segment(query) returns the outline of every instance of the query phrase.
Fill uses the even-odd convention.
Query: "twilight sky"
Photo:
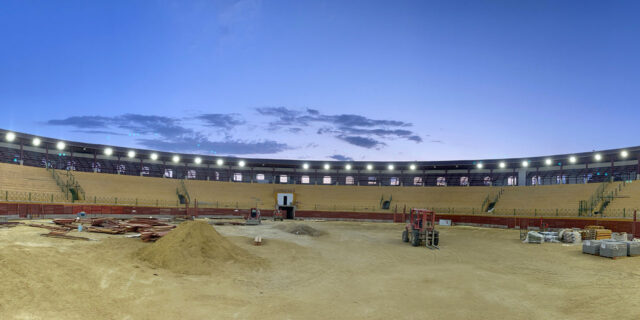
[[[288,159],[421,160],[471,159],[546,155],[640,145],[637,130],[640,116],[640,1],[424,1],[306,1],[253,0],[221,1],[39,1],[0,0],[0,128],[77,141],[179,152]]]

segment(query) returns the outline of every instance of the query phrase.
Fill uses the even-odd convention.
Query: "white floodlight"
[[[569,159],[570,164],[571,163],[575,163],[577,162],[577,158],[575,156],[571,156]]]
[[[329,170],[331,168],[330,164],[324,164],[324,168],[325,170]]]
[[[620,154],[622,158],[626,158],[628,156],[628,152],[626,150],[622,150]]]
[[[392,164],[388,165],[388,169],[389,171],[393,171],[394,170],[394,166],[395,165]]]
[[[196,157],[194,160],[195,165],[196,164],[200,164],[202,163],[202,159],[200,157]]]
[[[416,165],[415,164],[411,164],[409,167],[409,169],[413,171],[414,170],[416,170]]]
[[[602,159],[602,155],[598,153],[594,155],[594,158],[596,161],[600,161]]]
[[[5,137],[7,141],[11,142],[15,140],[16,136],[15,133],[11,132],[7,132]]]
[[[369,164],[366,166],[366,169],[370,171],[373,170],[373,165]]]
[[[129,152],[128,150],[127,156],[130,158],[134,158],[136,156],[136,152],[132,150],[130,150]]]
[[[499,164],[499,168],[505,168],[506,167],[506,163],[504,162],[500,162]]]
[[[218,166],[220,166],[224,164],[224,160],[222,159],[217,159],[217,160],[216,162]]]
[[[64,150],[66,146],[66,144],[64,142],[60,141],[56,144],[56,148],[59,150]]]
[[[40,139],[36,137],[36,139],[35,137],[32,141],[32,145],[35,146],[39,146],[41,142],[41,140]]]
[[[307,169],[309,169],[309,164],[308,163],[304,163],[302,167],[306,170]]]
[[[155,161],[156,160],[158,159],[158,154],[156,153],[152,153],[150,156],[151,159]]]
[[[545,164],[548,165],[552,165],[552,159],[548,158],[545,160]]]
[[[345,167],[346,170],[351,170],[352,167],[351,164],[346,164]]]
[[[104,149],[104,154],[108,156],[111,156],[113,153],[113,149],[109,147],[108,147]]]
[[[244,167],[246,163],[244,162],[246,161],[242,160],[238,162],[239,167]]]
[[[526,160],[522,162],[522,167],[528,167],[529,166],[529,162]]]
[[[479,169],[482,169],[483,168],[483,164],[481,163],[479,163],[475,166]]]

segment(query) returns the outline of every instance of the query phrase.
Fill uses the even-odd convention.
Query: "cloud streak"
[[[369,118],[361,115],[349,114],[330,115],[321,113],[319,110],[307,108],[306,110],[297,110],[284,107],[264,107],[255,109],[260,115],[275,118],[274,120],[269,123],[272,128],[291,130],[291,127],[298,126],[310,126],[315,124],[322,126],[316,130],[317,134],[322,135],[327,134],[352,145],[368,149],[385,147],[385,140],[402,139],[418,143],[422,143],[423,139],[413,131],[406,128],[412,127],[412,123],[395,120],[385,120]]]
[[[126,135],[113,130],[124,130],[141,137],[135,140],[141,145],[148,148],[179,152],[202,152],[226,154],[273,154],[292,148],[286,144],[271,140],[262,140],[248,141],[232,138],[228,136],[222,141],[212,141],[202,133],[192,128],[185,127],[180,120],[161,116],[134,114],[126,114],[112,117],[96,116],[75,116],[62,119],[49,120],[46,124],[56,126],[68,126],[77,128],[84,133]],[[202,121],[206,127],[212,127],[224,129],[231,129],[246,122],[236,114],[203,114],[194,118]]]

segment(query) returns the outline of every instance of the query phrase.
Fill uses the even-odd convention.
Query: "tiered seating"
[[[633,182],[628,182],[620,187],[616,197],[609,204],[604,211],[604,216],[623,217],[632,217],[634,210],[640,210],[640,181],[635,181]],[[617,188],[621,183],[616,183],[606,190],[604,194],[609,194]]]
[[[393,203],[411,208],[415,207],[420,208],[429,208],[442,213],[478,213],[481,209],[483,203],[487,196],[492,196],[499,191],[499,188],[487,187],[421,187],[413,188],[393,187],[392,193],[393,197]]]
[[[211,181],[185,180],[185,184],[192,202],[198,201],[198,207],[236,208],[250,208],[257,207],[261,209],[274,209],[275,203],[274,185],[270,184],[256,184]]]
[[[295,186],[299,210],[328,210],[383,211],[380,206],[382,200],[392,200],[390,210],[393,211],[396,207],[399,212],[406,206],[407,209],[415,207],[433,209],[439,212],[452,212],[465,213],[478,212],[484,200],[495,189],[484,187],[378,187],[355,186]]]
[[[39,168],[12,164],[4,164],[0,163],[0,191],[4,192],[0,197],[2,200],[12,199],[18,201],[40,201],[51,202],[52,200],[56,202],[66,201],[66,196],[59,186],[57,185],[50,172],[43,168]]]
[[[514,208],[516,215],[566,215],[578,215],[579,201],[588,199],[592,196],[600,184],[595,183],[591,184],[582,184],[539,186],[531,186],[503,187],[504,191],[496,205],[494,213],[499,214],[514,214]]]
[[[80,172],[73,172],[73,174],[85,192],[85,198],[84,202],[91,203],[128,204],[168,206],[170,205],[175,206],[178,200],[176,191],[180,181],[175,179],[169,179],[109,174]]]

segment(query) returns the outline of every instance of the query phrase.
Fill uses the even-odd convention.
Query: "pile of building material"
[[[545,239],[545,236],[542,234],[536,231],[529,231],[526,236],[526,237],[523,242],[526,243],[532,243],[539,244],[544,243]]]
[[[582,240],[581,236],[579,231],[574,230],[570,229],[564,229],[559,232],[559,238],[562,242],[567,243],[580,243]]]
[[[587,240],[582,242],[582,252],[587,254],[598,255],[599,255],[600,250],[600,246],[602,242],[601,240]]]
[[[599,251],[599,255],[603,257],[613,258],[614,259],[620,257],[627,257],[627,244],[622,242],[614,241],[602,241],[600,247]]]
[[[622,241],[623,242],[628,240],[628,237],[626,232],[613,232],[611,235],[611,239],[618,241]]]
[[[583,242],[583,253],[606,257],[614,259],[622,257],[640,255],[640,242],[636,241],[617,241],[613,239],[608,239],[604,240],[587,240]]]
[[[80,226],[88,232],[111,234],[124,234],[127,232],[132,232],[139,233],[141,240],[146,242],[151,241],[155,241],[168,233],[171,229],[175,228],[175,225],[170,225],[156,218],[145,217],[126,220],[111,218],[100,218],[88,219],[84,218],[68,219],[54,219],[53,222],[56,225],[33,224],[27,224],[28,226],[44,228],[59,233],[54,235],[57,237],[71,230],[76,229]]]
[[[630,256],[636,256],[640,255],[640,242],[636,241],[627,241],[623,242],[627,245],[627,255]]]
[[[612,234],[612,231],[601,226],[586,226],[585,229],[580,232],[583,240],[601,240],[610,239]]]

